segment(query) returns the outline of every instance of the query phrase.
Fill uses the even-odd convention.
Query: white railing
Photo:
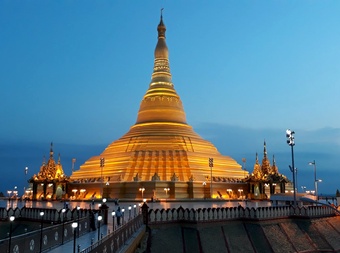
[[[333,208],[324,206],[304,206],[295,208],[291,206],[277,206],[273,207],[245,208],[241,207],[212,208],[194,209],[185,209],[181,207],[176,209],[158,209],[154,210],[152,209],[148,211],[148,223],[150,224],[182,221],[193,222],[211,222],[227,220],[244,219],[254,219],[258,220],[282,218],[293,217],[308,217],[313,218],[322,217],[326,217],[335,215],[335,211]]]

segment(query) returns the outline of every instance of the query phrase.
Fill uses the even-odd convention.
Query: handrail
[[[104,237],[100,240],[88,247],[80,251],[80,253],[89,253],[95,250],[99,252],[101,252],[101,251],[100,247],[104,247],[107,241],[111,240],[111,249],[115,252],[116,252],[125,245],[126,242],[131,238],[133,234],[143,226],[143,218],[141,214],[140,214],[128,221],[124,224]]]

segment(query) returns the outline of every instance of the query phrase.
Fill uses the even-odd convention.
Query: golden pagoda
[[[35,173],[29,181],[33,186],[33,190],[32,198],[33,200],[50,199],[61,199],[66,191],[66,186],[68,181],[68,177],[64,173],[61,163],[60,153],[58,157],[58,162],[56,163],[53,156],[54,152],[53,151],[53,143],[51,143],[49,160],[45,163],[45,156],[43,162],[37,175]]]
[[[125,135],[110,144],[100,155],[92,157],[83,164],[80,169],[72,173],[70,180],[73,188],[77,190],[86,189],[86,193],[80,197],[85,199],[106,197],[115,198],[126,198],[133,199],[146,197],[157,198],[187,198],[220,197],[226,194],[226,188],[232,188],[236,191],[240,188],[244,188],[245,184],[242,180],[248,175],[235,160],[230,157],[221,155],[213,144],[199,136],[187,122],[181,99],[175,90],[170,71],[169,58],[169,53],[165,37],[166,28],[161,14],[160,22],[157,28],[158,32],[158,40],[154,54],[154,66],[151,81],[148,89],[141,102],[136,122]],[[226,187],[230,183],[234,185]],[[212,158],[211,163],[208,158]]]
[[[262,163],[260,166],[258,158],[258,154],[256,152],[256,157],[253,171],[245,181],[249,183],[249,190],[248,197],[251,199],[269,199],[272,194],[281,193],[285,193],[286,189],[286,185],[289,181],[286,176],[280,174],[276,165],[275,158],[273,154],[273,165],[271,166],[269,160],[267,156],[267,150],[266,143],[264,140],[264,146]]]

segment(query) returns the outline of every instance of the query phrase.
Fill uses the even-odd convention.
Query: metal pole
[[[296,193],[295,178],[295,174],[294,155],[293,145],[291,145],[292,162],[292,166],[293,178],[293,186],[294,202],[294,208],[296,208]]]
[[[44,213],[42,211],[40,214],[41,218],[41,222],[40,237],[40,248],[39,252],[41,253],[42,251],[42,239],[43,225],[43,217]]]
[[[317,184],[316,169],[316,165],[315,160],[313,160],[314,172],[314,177],[315,191],[315,195],[317,198],[318,194],[318,188]]]
[[[209,166],[211,171],[210,182],[211,180],[210,185],[210,195],[211,199],[213,197],[213,193],[212,180],[212,174],[213,162],[213,158],[209,158]]]
[[[77,235],[76,231],[77,233],[76,228],[74,228],[74,238],[73,249],[73,253],[77,252],[76,251],[76,233]]]

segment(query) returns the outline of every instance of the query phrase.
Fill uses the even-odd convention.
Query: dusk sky
[[[113,141],[121,137],[135,123],[140,103],[149,85],[153,68],[154,51],[157,41],[157,28],[160,18],[160,9],[164,8],[163,19],[167,28],[166,39],[169,50],[170,66],[175,88],[182,100],[189,124],[204,138],[214,143],[221,153],[232,157],[242,164],[242,158],[246,158],[246,169],[252,172],[257,151],[261,162],[263,155],[263,143],[265,139],[270,159],[274,155],[280,172],[293,179],[288,167],[291,163],[290,147],[286,143],[285,130],[289,128],[295,131],[295,165],[298,169],[298,187],[305,186],[310,190],[314,189],[313,167],[307,163],[316,160],[317,177],[323,180],[319,185],[319,193],[332,194],[340,187],[340,84],[340,1],[235,1],[169,1],[38,1],[1,0],[0,5],[0,167],[2,174],[0,191],[5,192],[17,185],[22,190],[25,180],[38,172],[44,155],[48,158],[50,143],[54,142],[55,160],[60,152],[65,174],[71,175],[71,160],[76,157],[76,169],[90,157],[99,154]],[[26,179],[24,174],[26,165],[30,168]]]

